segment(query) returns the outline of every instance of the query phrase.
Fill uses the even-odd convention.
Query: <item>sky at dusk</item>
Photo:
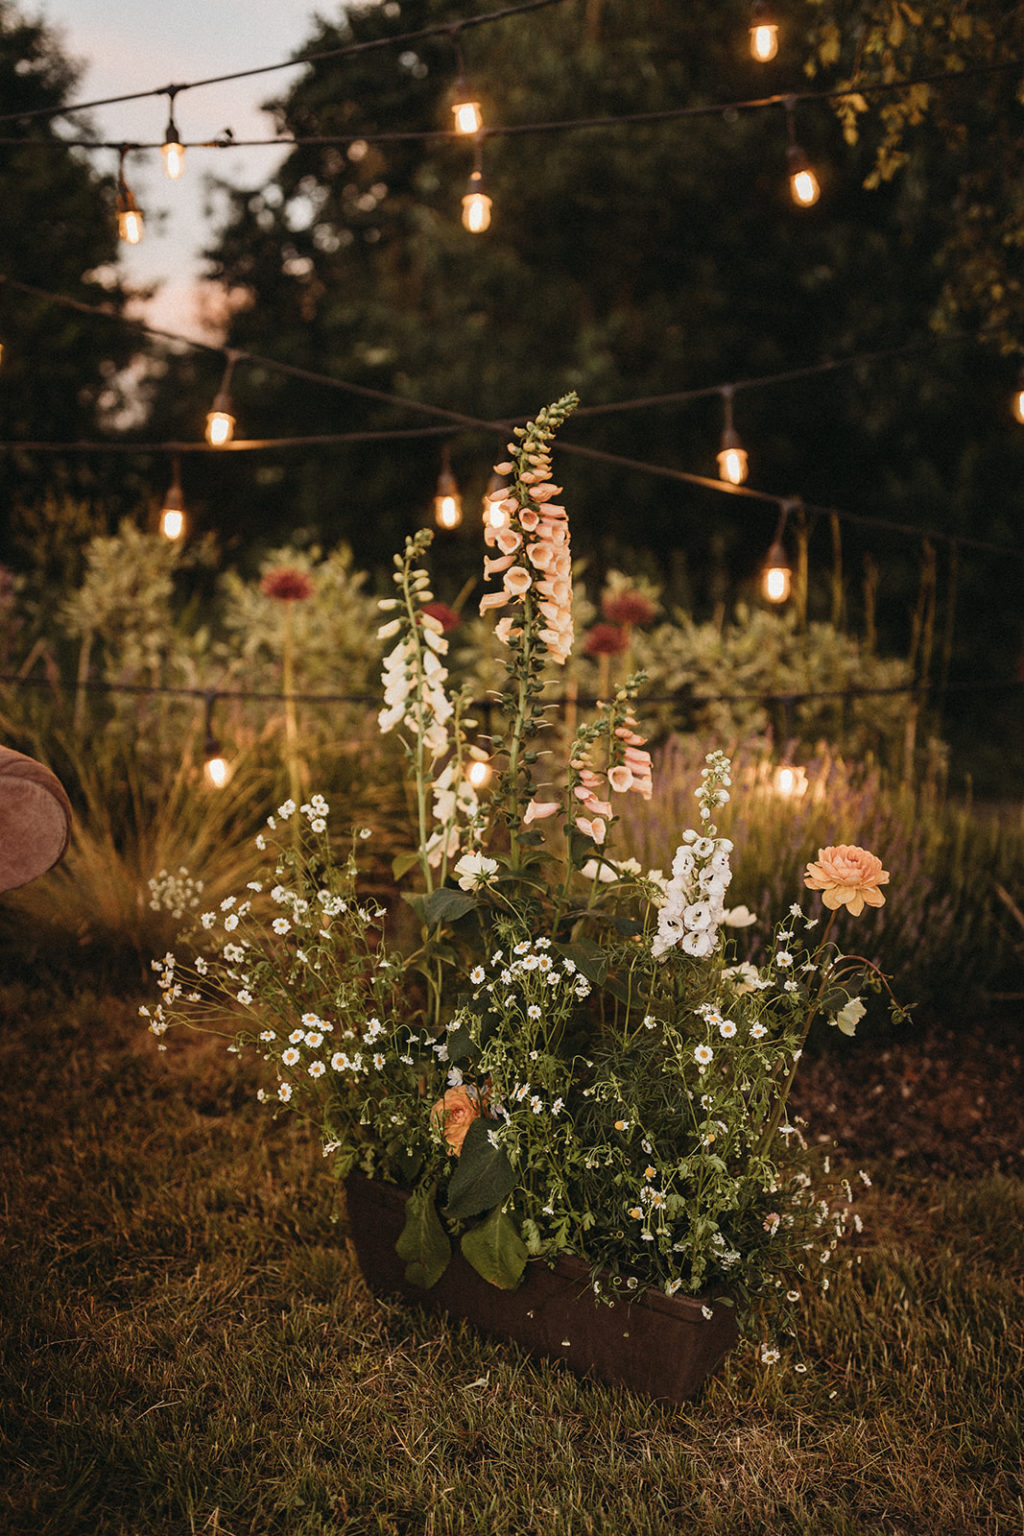
[[[314,6],[281,0],[177,0],[170,4],[140,0],[37,0],[22,6],[24,13],[41,18],[61,36],[64,52],[83,68],[73,100],[90,101],[280,63],[305,43]],[[128,157],[126,178],[145,216],[145,236],[137,248],[121,244],[123,273],[130,286],[160,284],[160,292],[143,310],[149,323],[194,335],[202,328],[195,285],[201,266],[200,250],[212,240],[213,225],[203,212],[205,181],[209,175],[246,185],[270,176],[281,158],[279,149],[189,150],[184,176],[175,183],[166,178],[159,151]],[[176,97],[175,120],[184,140],[215,138],[230,126],[236,138],[268,137],[273,131],[273,120],[260,110],[261,103],[286,91],[298,72],[293,68],[187,91]],[[91,117],[104,139],[118,142],[161,141],[167,121],[167,96],[96,108]],[[115,172],[116,151],[96,152],[97,166]],[[337,14],[337,6],[325,6],[324,14]]]

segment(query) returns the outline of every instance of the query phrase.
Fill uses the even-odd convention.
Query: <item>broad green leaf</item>
[[[412,868],[419,863],[419,853],[411,850],[396,856],[392,862],[392,871],[393,877],[396,881],[400,879]]]
[[[484,1222],[466,1232],[460,1240],[461,1251],[469,1264],[488,1282],[502,1289],[511,1290],[516,1288],[522,1279],[528,1257],[528,1251],[510,1217],[497,1206]]]
[[[582,974],[594,984],[603,985],[607,972],[607,961],[604,951],[600,946],[582,939],[570,945],[559,946],[559,951],[564,958],[571,959]]]
[[[427,927],[431,928],[443,921],[453,921],[463,916],[477,905],[476,900],[470,893],[446,887],[431,892],[426,898],[423,905],[424,921]]]
[[[461,1023],[458,1028],[447,1035],[447,1043],[450,1062],[456,1063],[466,1060],[476,1048],[476,1043],[467,1023]]]
[[[457,1167],[450,1180],[445,1215],[454,1220],[476,1215],[501,1203],[516,1185],[516,1175],[504,1151],[493,1146],[487,1136],[494,1123],[478,1117],[470,1124],[459,1158]]]
[[[436,1186],[416,1191],[408,1198],[405,1226],[396,1243],[396,1252],[406,1265],[405,1275],[409,1283],[428,1289],[434,1285],[446,1269],[451,1257],[451,1244],[439,1217],[434,1199]]]

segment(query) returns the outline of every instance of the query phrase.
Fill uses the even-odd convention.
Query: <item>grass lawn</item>
[[[692,1404],[674,1411],[586,1382],[504,1346],[369,1296],[347,1247],[342,1193],[327,1178],[316,1139],[288,1118],[272,1123],[251,1099],[245,1071],[216,1048],[175,1036],[162,1056],[135,1016],[137,998],[37,990],[13,982],[0,990],[3,1392],[0,1432],[0,1530],[7,1536],[371,1536],[398,1533],[576,1536],[645,1533],[913,1533],[1004,1536],[1024,1529],[1024,1183],[1014,1157],[984,1154],[986,1111],[938,1106],[935,1068],[906,1093],[902,1057],[881,1063],[877,1047],[854,1045],[859,1072],[887,1075],[872,1112],[892,1133],[858,1146],[866,1122],[837,1098],[847,1077],[830,1057],[807,1068],[824,1110],[846,1117],[841,1140],[853,1170],[867,1162],[875,1182],[860,1204],[866,1228],[833,1278],[829,1305],[809,1305],[802,1334],[807,1373],[757,1364],[751,1349],[735,1354]],[[927,1108],[935,1098],[935,1146],[966,1156],[917,1154],[894,1126],[901,1104]],[[954,1067],[941,1081],[962,1088]]]

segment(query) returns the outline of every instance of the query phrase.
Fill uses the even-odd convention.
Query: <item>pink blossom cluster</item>
[[[649,799],[652,793],[652,768],[650,755],[645,749],[645,740],[637,731],[635,718],[627,714],[623,723],[615,729],[615,760],[604,773],[595,769],[586,755],[577,755],[569,761],[575,780],[572,789],[573,798],[578,802],[574,825],[598,845],[603,845],[614,810],[609,800],[601,798],[599,792],[606,786],[618,793],[633,791]],[[558,802],[538,800],[535,796],[528,804],[524,816],[524,825],[553,816],[559,808]]]
[[[538,634],[554,661],[565,664],[573,645],[572,591],[569,528],[565,507],[551,500],[562,492],[551,480],[551,460],[545,450],[522,455],[526,467],[516,478],[527,499],[523,502],[504,488],[491,493],[490,499],[502,517],[502,526],[494,527],[490,519],[485,521],[484,538],[489,548],[498,548],[498,555],[484,557],[484,579],[502,575],[502,590],[486,594],[480,601],[480,614],[522,601],[529,590],[535,591],[543,624]],[[518,632],[513,615],[506,615],[496,625],[496,634],[504,645]],[[510,462],[495,465],[495,474],[507,475],[514,469]]]
[[[645,738],[637,732],[638,723],[633,716],[627,716],[615,730],[614,734],[621,747],[616,752],[616,763],[609,769],[608,778],[612,788],[619,792],[632,791],[647,799],[651,798],[653,789],[651,756],[647,750]]]

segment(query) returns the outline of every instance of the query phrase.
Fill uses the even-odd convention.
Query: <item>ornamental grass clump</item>
[[[633,709],[640,678],[632,677],[578,726],[563,762],[545,753],[544,675],[567,660],[573,637],[569,523],[552,476],[551,440],[576,401],[567,395],[520,430],[497,472],[508,480],[484,571],[499,583],[479,605],[495,614],[507,675],[494,697],[502,722],[486,743],[493,790],[470,781],[486,751],[465,696],[449,693],[446,638],[424,562],[431,534],[416,534],[395,562],[393,595],[383,599],[384,699],[378,726],[402,742],[417,830],[416,848],[395,860],[396,899],[382,902],[360,895],[359,834],[340,851],[323,797],[285,801],[257,839],[268,873],[201,915],[183,953],[156,960],[162,1000],[146,1013],[157,1036],[182,1022],[227,1033],[231,1050],[255,1050],[267,1071],[260,1099],[311,1118],[338,1177],[357,1172],[408,1190],[406,1227],[397,1246],[410,1282],[429,1287],[445,1272],[454,1247],[494,1286],[517,1288],[529,1266],[572,1254],[590,1266],[596,1302],[649,1289],[726,1301],[756,1339],[781,1328],[803,1289],[828,1285],[829,1264],[854,1214],[853,1195],[789,1113],[789,1096],[807,1034],[817,1019],[854,1034],[864,991],[888,986],[871,962],[841,953],[831,938],[834,908],[881,904],[888,875],[875,855],[853,846],[821,848],[806,881],[825,895],[827,919],[795,902],[778,923],[764,964],[737,963],[730,932],[752,919],[728,903],[735,849],[715,821],[731,793],[730,759],[717,750],[705,758],[691,826],[681,826],[659,869],[646,870],[614,841],[622,805],[652,796],[652,761]]]

